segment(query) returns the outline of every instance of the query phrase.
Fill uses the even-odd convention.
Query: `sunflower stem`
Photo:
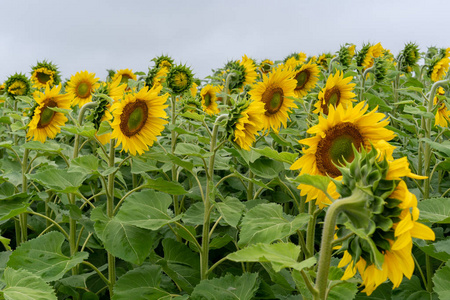
[[[368,74],[373,72],[374,70],[374,66],[371,67],[366,69],[363,74],[362,77],[362,81],[360,95],[359,100],[362,101],[363,101],[363,95],[365,91],[365,88],[366,78]]]
[[[115,174],[109,174],[108,177],[108,183],[107,187],[108,191],[107,196],[107,209],[106,207],[108,217],[111,218],[114,216],[114,180]],[[108,286],[111,299],[113,295],[113,286],[115,285],[116,277],[115,262],[115,258],[108,250],[108,279],[111,284]],[[111,138],[110,144],[108,167],[113,168],[115,164],[115,140]]]
[[[22,191],[23,193],[27,193],[27,189],[28,183],[26,175],[28,168],[28,163],[29,149],[25,149],[24,151],[23,158],[21,163],[22,171]],[[19,215],[20,230],[21,234],[20,235],[20,239],[17,244],[19,245],[27,240],[27,213],[23,213]]]
[[[315,287],[318,291],[319,295],[313,298],[322,300],[326,299],[329,272],[335,229],[336,221],[339,214],[345,207],[364,200],[363,193],[365,193],[358,189],[350,196],[342,199],[336,200],[329,206],[325,217],[320,250],[318,266],[318,270]]]
[[[171,108],[172,112],[171,119],[171,123],[174,127],[176,124],[176,96],[172,94],[171,99]],[[177,136],[175,130],[172,129],[171,134],[171,153],[173,156],[176,148],[176,144]],[[178,201],[178,195],[173,195],[173,203],[175,216],[179,215],[180,213],[180,209]],[[172,169],[172,181],[177,182],[178,182],[178,173],[177,166],[173,164]],[[180,241],[179,237],[176,238]]]
[[[217,117],[217,118],[214,124],[211,141],[210,142],[210,153],[212,154],[209,159],[209,162],[207,178],[206,194],[204,198],[204,217],[202,235],[202,248],[200,257],[201,259],[200,266],[201,278],[202,280],[207,279],[209,264],[208,266],[209,254],[210,217],[211,211],[211,198],[214,202],[215,197],[214,188],[215,190],[214,179],[214,166],[215,156],[217,149],[216,148],[217,138],[220,120],[221,121],[229,116],[224,114]]]
[[[223,102],[226,103],[227,105],[231,105],[231,103],[229,101],[229,86],[231,78],[237,75],[233,72],[232,72],[228,74],[226,80],[223,92],[224,92],[225,101]]]

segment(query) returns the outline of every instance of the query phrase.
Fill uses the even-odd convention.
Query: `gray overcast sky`
[[[356,44],[358,50],[364,42],[380,43],[397,55],[407,41],[417,42],[422,50],[432,45],[450,47],[449,22],[450,1],[413,1],[399,0],[359,1],[355,0],[289,1],[262,0],[256,1],[196,1],[92,0],[76,0],[72,1],[56,0],[0,0],[0,82],[5,81],[9,75],[20,72],[30,75],[31,66],[43,59],[50,60],[58,65],[63,78],[67,78],[79,71],[88,70],[104,80],[107,68],[118,69],[129,68],[135,71],[147,71],[149,66],[153,66],[151,59],[163,53],[172,56],[177,63],[185,63],[192,68],[197,78],[203,79],[211,70],[223,66],[229,59],[240,59],[243,53],[258,60],[268,58],[275,60],[282,59],[292,52],[304,52],[308,55],[316,55],[326,51],[336,52],[343,43],[350,42]]]

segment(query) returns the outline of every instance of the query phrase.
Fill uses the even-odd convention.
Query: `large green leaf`
[[[421,138],[420,141],[423,141],[430,145],[431,148],[440,152],[445,157],[450,157],[450,142],[448,141],[446,141],[438,143],[426,138]]]
[[[251,149],[267,157],[278,161],[283,162],[290,164],[291,164],[295,161],[298,156],[296,153],[286,152],[279,152],[268,147],[263,148],[265,149],[253,148]]]
[[[180,155],[193,156],[207,158],[205,157],[209,157],[213,154],[211,153],[206,151],[198,145],[185,143],[178,143],[174,152],[175,154]]]
[[[324,192],[327,192],[328,187],[329,183],[331,180],[329,177],[320,175],[314,175],[304,174],[299,176],[293,180],[294,183],[301,184],[310,185]]]
[[[146,180],[145,186],[152,189],[156,190],[163,191],[166,193],[173,195],[182,195],[187,193],[187,192],[183,187],[182,185],[177,182],[167,181],[160,177],[156,179],[148,178]]]
[[[38,141],[29,141],[29,142],[22,144],[20,147],[25,149],[38,151],[49,152],[58,152],[62,150],[59,144],[49,141],[42,143]]]
[[[227,224],[228,224],[235,228],[238,224],[240,220],[245,209],[245,206],[239,199],[231,197],[224,198],[224,202],[218,202],[216,203],[216,207],[219,212]]]
[[[13,217],[25,212],[30,204],[28,202],[32,196],[32,194],[23,193],[19,193],[15,194],[15,189],[14,185],[8,182],[4,182],[4,183],[0,185],[0,221],[7,220]]]
[[[157,230],[163,226],[176,221],[182,217],[178,216],[173,219],[169,211],[169,207],[172,203],[172,199],[169,195],[151,190],[146,190],[141,192],[135,193],[128,197],[120,209],[115,219],[125,224],[133,225],[142,228],[152,230]]]
[[[230,274],[220,278],[216,278],[209,280],[202,280],[195,288],[191,296],[191,300],[202,300],[206,299],[211,300],[249,300],[253,298],[259,286],[260,281],[259,281],[257,273],[245,273],[240,276],[234,276]]]
[[[260,243],[258,244],[252,245],[233,253],[230,254],[226,257],[230,260],[238,262],[270,262],[274,270],[278,272],[283,268],[292,268],[300,271],[305,268],[313,266],[317,260],[313,257],[298,263],[298,257],[300,253],[300,247],[292,243],[287,243],[265,244]]]
[[[450,198],[432,198],[423,200],[418,203],[418,207],[420,211],[419,220],[422,221],[426,221],[434,223],[441,223],[446,224],[450,223]]]
[[[121,276],[114,287],[114,295],[111,300],[141,300],[160,299],[171,295],[160,287],[161,279],[161,268],[158,266],[144,265],[134,269]]]
[[[402,282],[399,287],[393,290],[392,295],[392,300],[415,300],[430,299],[430,300],[434,299],[438,300],[431,293],[423,289],[420,280],[417,276],[413,275],[410,279],[404,278]],[[449,299],[447,298],[439,298],[442,299]]]
[[[62,254],[61,247],[65,239],[64,235],[58,232],[54,231],[28,241],[22,244],[13,251],[7,264],[7,266],[15,269],[24,269],[42,277],[46,281],[48,282],[57,280],[63,277],[66,272],[80,263],[88,257],[88,252],[77,252],[73,257],[68,257]]]
[[[164,253],[164,257],[157,261],[157,264],[161,265],[163,271],[186,292],[191,293],[196,285],[200,282],[200,272],[199,268],[200,262],[198,254],[194,253],[189,247],[181,243],[171,239],[164,239],[162,243]]]
[[[250,168],[254,174],[260,177],[270,179],[275,178],[279,176],[281,172],[285,170],[284,164],[281,162],[265,157],[260,157],[252,163],[249,164]]]
[[[116,218],[109,219],[104,212],[102,205],[94,209],[91,214],[91,219],[96,221],[94,227],[97,234],[101,241],[103,242],[105,249],[115,256],[129,262],[141,265],[148,255],[156,238],[157,232],[137,227],[133,225],[127,224],[120,221]]]
[[[248,211],[242,221],[239,244],[241,247],[248,244],[263,243],[270,243],[276,240],[282,239],[291,235],[306,225],[311,217],[307,214],[300,214],[295,217],[284,214],[282,206],[274,203],[270,203],[266,204],[260,204]]]
[[[91,174],[92,173],[98,172],[99,162],[99,160],[96,156],[92,155],[84,155],[86,156],[81,156],[71,160],[71,164],[69,170],[71,172],[77,171],[78,172]]]
[[[432,257],[442,261],[445,262],[449,260],[450,258],[450,238],[446,238],[448,239],[438,241],[433,243],[428,243],[423,240],[417,238],[414,242],[422,251]]]
[[[27,174],[28,178],[40,184],[49,189],[57,192],[66,193],[76,193],[81,186],[87,175],[86,173],[78,172],[68,172],[68,170],[62,169],[49,169],[33,174]]]
[[[330,281],[329,285],[333,288],[329,291],[327,299],[331,300],[352,299],[354,298],[358,291],[357,286],[355,282],[351,282],[341,281],[340,279],[344,275],[344,271],[340,268],[335,267],[331,267],[329,271],[329,277],[328,275]]]
[[[440,299],[450,299],[450,259],[445,265],[445,266],[438,270],[434,275],[432,281],[433,279],[434,287],[434,291],[438,294]]]
[[[4,274],[4,281],[6,282],[6,286],[2,291],[3,295],[6,300],[56,300],[57,298],[55,294],[53,289],[41,278],[25,270],[15,270],[10,268],[6,268]]]

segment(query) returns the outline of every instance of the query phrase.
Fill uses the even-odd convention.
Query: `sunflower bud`
[[[166,79],[168,87],[172,90],[174,94],[179,95],[189,90],[192,84],[193,80],[193,76],[192,72],[190,68],[183,65],[177,65],[172,67],[167,75]]]
[[[172,67],[174,63],[173,59],[169,56],[165,55],[161,55],[151,60],[155,62],[155,68],[166,68],[168,71]]]
[[[355,53],[355,45],[349,44],[347,44],[343,46],[342,45],[338,53],[339,59],[340,64],[346,68],[348,68],[350,65],[353,57]]]
[[[375,59],[374,67],[375,65],[374,72],[375,78],[377,82],[379,82],[383,81],[386,77],[387,72],[389,64],[387,60],[383,57],[382,57]]]
[[[404,72],[409,73],[411,72],[413,67],[417,65],[417,63],[420,58],[419,50],[417,45],[416,44],[411,42],[411,43],[406,44],[404,48],[400,53],[401,57],[400,62],[401,60],[401,70]]]
[[[46,85],[52,86],[57,85],[61,82],[60,74],[57,66],[51,62],[43,61],[38,63],[32,67],[31,77],[31,81],[34,87],[39,88],[45,88]]]
[[[16,73],[16,74],[9,76],[6,82],[5,83],[5,91],[8,96],[12,98],[16,96],[25,96],[29,94],[30,94],[31,85],[29,80],[24,74],[20,73]]]

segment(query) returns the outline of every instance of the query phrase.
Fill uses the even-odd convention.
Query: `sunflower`
[[[46,84],[51,86],[59,84],[61,79],[59,73],[57,66],[50,62],[44,61],[36,63],[36,66],[32,67],[31,77],[31,81],[34,87],[38,88],[45,88]]]
[[[220,112],[217,106],[217,101],[216,103],[217,98],[216,93],[218,92],[218,88],[212,85],[209,84],[202,88],[200,94],[202,107],[205,112],[209,115],[214,115],[219,113]]]
[[[417,197],[409,191],[401,177],[409,177],[417,179],[424,179],[425,177],[415,175],[410,171],[408,162],[406,157],[396,160],[391,157],[386,160],[388,168],[386,173],[382,172],[383,185],[370,187],[374,195],[380,195],[384,201],[380,202],[381,206],[378,211],[373,211],[371,218],[375,225],[375,230],[369,235],[376,249],[369,250],[366,240],[361,245],[358,237],[352,237],[343,244],[341,251],[345,251],[338,267],[348,266],[341,280],[345,280],[353,277],[357,271],[360,273],[365,289],[363,290],[368,296],[381,284],[389,278],[393,284],[393,288],[398,287],[402,281],[403,276],[410,278],[414,270],[414,261],[412,255],[412,238],[435,240],[435,234],[429,227],[417,222],[420,213],[417,207]],[[371,254],[374,250],[380,254],[382,258],[379,262],[382,266],[377,266]],[[394,185],[390,192],[385,192],[389,181]],[[347,234],[343,230],[340,234]]]
[[[308,92],[315,87],[317,82],[320,71],[317,65],[309,62],[300,66],[295,69],[295,74],[294,78],[297,82],[296,86],[294,91],[297,98],[300,98],[306,96]]]
[[[319,123],[306,131],[314,136],[299,141],[300,144],[309,146],[309,149],[303,149],[303,156],[293,163],[290,169],[293,170],[300,169],[300,175],[304,174],[328,176],[335,178],[339,177],[341,173],[335,164],[340,165],[344,160],[349,162],[353,160],[353,153],[352,144],[359,150],[362,146],[368,150],[371,146],[371,142],[376,148],[380,141],[388,141],[394,138],[394,133],[390,130],[383,128],[390,122],[383,113],[378,113],[374,110],[367,113],[368,107],[363,101],[354,107],[350,104],[346,107],[339,105],[335,108],[331,105],[326,119],[323,115],[319,115]],[[297,188],[301,190],[301,196],[307,196],[307,202],[315,199],[320,208],[331,202],[323,192],[309,185],[301,184]],[[332,181],[329,188],[334,189]]]
[[[88,73],[88,71],[81,71],[72,76],[69,81],[66,88],[67,91],[73,98],[71,106],[77,105],[81,107],[92,100],[92,94],[100,85],[98,82],[99,78],[95,78],[95,73]]]
[[[448,123],[449,121],[450,123],[450,115],[447,109],[446,102],[447,101],[442,101],[442,102],[438,108],[436,113],[435,116],[435,125],[438,125],[442,127],[447,127]],[[445,91],[442,87],[438,87],[437,94],[434,98],[434,105],[438,104],[439,103],[439,99],[438,95],[441,96],[445,95]]]
[[[297,53],[293,53],[287,56],[284,60],[284,66],[287,68],[295,68],[305,62],[307,58],[307,56],[305,53],[301,52]]]
[[[190,94],[193,98],[194,97],[197,95],[198,89],[198,84],[195,82],[193,82],[191,87],[190,90]]]
[[[135,75],[131,69],[120,69],[122,70],[117,70],[112,78],[112,81],[114,81],[120,76],[122,76],[121,82],[127,84],[129,79],[133,80],[137,80],[137,76]]]
[[[317,64],[321,66],[322,68],[327,69],[328,69],[328,60],[333,58],[336,56],[329,53],[323,53],[322,56],[321,54],[317,60]]]
[[[295,93],[296,81],[293,77],[294,73],[290,70],[279,67],[270,72],[268,75],[263,74],[263,81],[255,84],[249,94],[253,100],[263,102],[265,110],[263,121],[264,125],[263,130],[268,130],[272,128],[275,132],[279,131],[282,124],[285,128],[289,118],[288,113],[290,113],[292,108],[297,108],[297,106],[290,97],[295,97]]]
[[[5,83],[4,86],[6,93],[9,97],[13,98],[16,96],[25,96],[29,94],[30,92],[31,85],[29,80],[28,79],[24,74],[20,73],[16,73],[8,78]]]
[[[159,85],[149,90],[147,87],[142,88],[139,92],[126,94],[124,100],[114,103],[111,108],[113,112],[114,120],[111,124],[112,129],[111,138],[116,138],[118,142],[116,147],[122,143],[122,150],[130,153],[133,155],[140,154],[148,150],[148,146],[152,146],[153,142],[157,140],[157,136],[164,130],[164,125],[168,123],[165,119],[167,116],[164,109],[169,105],[165,104],[169,95],[167,93],[161,96],[159,96],[163,86]]]
[[[410,42],[412,43],[405,44],[405,45],[404,49],[400,52],[400,57],[399,61],[401,62],[401,70],[404,72],[409,73],[411,72],[413,67],[417,65],[418,60],[420,59],[420,55],[418,46],[414,43]]]
[[[444,57],[435,63],[432,68],[431,76],[430,76],[432,81],[435,82],[441,80],[446,74],[449,68],[450,60],[449,58]]]
[[[244,67],[245,70],[244,81],[241,87],[241,91],[245,85],[249,85],[253,84],[256,80],[257,76],[256,70],[256,66],[253,60],[244,55],[242,58],[242,60],[239,64]]]
[[[51,110],[50,108],[70,109],[71,95],[67,93],[65,94],[60,94],[61,85],[51,88],[47,85],[44,92],[36,91],[33,96],[38,105],[34,108],[32,118],[28,125],[27,139],[31,139],[32,138],[37,141],[44,143],[47,137],[52,139],[61,131],[60,127],[64,125],[67,120],[66,116],[62,113]]]
[[[363,66],[365,70],[366,69],[374,65],[374,58],[380,57],[383,53],[383,48],[380,42],[378,44],[371,46],[373,45],[368,44],[363,46],[363,47],[358,54],[356,59],[358,67],[359,66]]]
[[[355,85],[354,83],[350,83],[354,77],[351,76],[344,78],[344,72],[339,71],[334,75],[330,74],[327,80],[326,85],[321,91],[318,96],[319,99],[314,106],[316,107],[315,113],[322,113],[327,115],[331,106],[337,106],[341,103],[344,107],[357,100],[352,99],[356,96],[352,91]]]
[[[265,112],[264,105],[261,101],[252,101],[245,110],[241,111],[241,117],[237,121],[235,125],[234,134],[234,141],[243,149],[250,151],[250,146],[255,142],[258,131],[262,130],[264,124],[262,120]]]
[[[272,68],[274,64],[273,61],[269,60],[270,59],[266,59],[262,61],[261,60],[260,66],[259,68],[262,73],[267,74]]]
[[[353,56],[354,58],[355,52],[355,45],[347,44],[343,46],[342,45],[338,53],[338,58],[341,65],[347,68],[348,68],[351,63]]]
[[[152,59],[155,63],[155,67],[158,68],[165,68],[167,71],[168,72],[174,63],[173,59],[169,56],[165,55],[162,55],[153,59]]]

